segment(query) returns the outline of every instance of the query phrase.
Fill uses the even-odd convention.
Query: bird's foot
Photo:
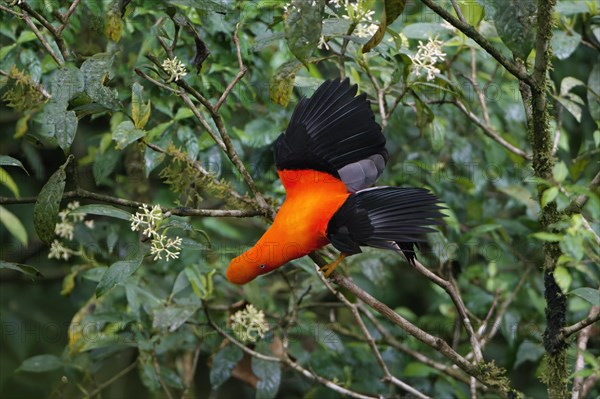
[[[344,259],[346,255],[341,253],[335,261],[320,268],[319,270],[324,273],[324,278],[328,278],[331,274]]]

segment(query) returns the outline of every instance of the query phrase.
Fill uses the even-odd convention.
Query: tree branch
[[[297,363],[290,359],[286,352],[281,358],[262,354],[249,348],[230,335],[214,322],[210,316],[207,306],[203,302],[203,310],[208,322],[215,331],[220,335],[249,355],[256,358],[267,361],[283,363],[290,367],[309,379],[315,381],[340,394],[359,399],[379,399],[379,397],[364,395],[354,391],[350,390],[322,377],[315,373],[306,369]]]
[[[196,209],[184,207],[161,207],[164,213],[168,212],[173,215],[182,216],[220,217],[234,217],[238,218],[259,216],[263,214],[259,211],[253,210],[236,210],[204,209]],[[134,208],[140,208],[144,203],[91,192],[80,188],[70,191],[63,193],[63,199],[89,199],[105,203]],[[23,197],[19,198],[9,197],[0,197],[0,204],[18,204],[35,203],[38,197]]]
[[[465,105],[459,100],[456,100],[452,103],[460,110],[472,121],[481,128],[485,135],[497,142],[509,151],[523,158],[528,160],[533,159],[531,155],[514,146],[503,138],[496,132],[494,128],[482,122],[477,116],[467,109]]]
[[[536,86],[536,81],[524,71],[517,67],[515,63],[503,56],[501,52],[495,47],[471,25],[456,18],[444,9],[439,3],[434,0],[422,0],[420,1],[453,26],[480,45],[484,50],[499,62],[502,66],[519,80],[526,82],[531,86]]]
[[[352,303],[338,290],[334,289],[320,272],[318,266],[315,265],[316,271],[320,279],[335,296],[349,308],[361,331],[365,338],[379,365],[383,372],[384,376],[383,380],[391,383],[420,399],[430,399],[430,397],[420,392],[411,386],[402,381],[391,374],[373,338],[361,317],[356,305]]]

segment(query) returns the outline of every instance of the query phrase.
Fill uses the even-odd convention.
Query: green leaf
[[[95,102],[111,110],[116,110],[121,108],[117,98],[117,91],[104,86],[104,82],[110,77],[110,69],[114,60],[114,56],[109,54],[100,53],[94,55],[86,60],[81,66],[81,71],[83,75],[85,84],[85,93]]]
[[[272,101],[285,107],[289,104],[290,99],[292,95],[296,73],[303,66],[298,60],[291,60],[281,65],[272,76],[269,87],[270,91],[270,97]]]
[[[462,13],[468,23],[472,26],[477,27],[484,16],[484,7],[479,4],[470,0],[459,0],[458,3]]]
[[[44,109],[44,117],[46,130],[45,135],[51,138],[55,138],[58,144],[65,153],[68,153],[77,131],[78,121],[75,111],[67,111],[62,104],[53,102],[48,103]]]
[[[557,283],[563,293],[568,291],[570,286],[572,282],[572,278],[569,272],[565,267],[560,266],[555,268],[554,272],[554,276]]]
[[[123,281],[137,270],[143,260],[143,256],[139,256],[131,260],[118,261],[114,263],[106,270],[96,288],[96,296],[99,297],[103,295],[117,284]]]
[[[252,360],[252,371],[259,379],[256,388],[256,399],[271,399],[275,397],[279,389],[281,378],[281,363],[261,359],[253,357]]]
[[[33,218],[35,230],[42,241],[50,245],[54,238],[54,232],[55,226],[58,220],[59,206],[63,195],[66,178],[66,174],[65,169],[69,162],[74,158],[71,154],[65,162],[50,178],[38,195],[34,209],[34,213]]]
[[[402,30],[402,34],[410,39],[417,39],[426,40],[429,38],[433,38],[439,34],[446,32],[446,28],[442,25],[438,23],[415,23],[408,25]]]
[[[28,171],[24,168],[23,164],[18,160],[9,156],[5,155],[0,155],[0,166],[16,166],[21,168],[28,175],[29,175]]]
[[[566,165],[563,161],[560,162],[554,165],[553,170],[553,178],[559,183],[564,181],[568,175],[569,173],[568,169]]]
[[[14,270],[25,274],[30,277],[34,278],[43,277],[39,270],[34,267],[28,265],[9,262],[4,261],[0,259],[0,269],[4,268]]]
[[[63,108],[63,111],[66,111],[69,101],[79,94],[83,92],[84,88],[84,76],[80,70],[72,66],[66,66],[55,71],[50,82],[50,92],[52,96],[52,103],[60,104]]]
[[[533,47],[535,38],[535,33],[534,22],[537,10],[536,4],[534,0],[495,0],[496,10],[494,16],[494,20],[498,34],[506,46],[512,51],[514,55],[523,60],[526,60]]]
[[[184,271],[191,285],[194,292],[199,299],[204,300],[208,299],[212,295],[213,291],[213,276],[216,272],[216,269],[213,269],[205,275],[201,274],[199,270],[197,265],[192,264],[187,266]]]
[[[567,76],[561,81],[560,90],[560,95],[564,97],[567,97],[574,87],[582,86],[586,86],[585,85],[582,81],[571,76]]]
[[[132,214],[128,212],[110,205],[95,204],[91,205],[87,205],[81,206],[68,213],[73,215],[80,214],[91,214],[101,216],[106,216],[129,221],[132,215]]]
[[[0,184],[4,185],[5,186],[14,194],[16,198],[20,198],[20,192],[18,186],[11,176],[2,168],[0,168]]]
[[[196,304],[188,305],[172,304],[167,307],[156,309],[154,313],[153,328],[164,329],[168,329],[169,332],[173,332],[186,322],[199,308],[201,303]]]
[[[568,294],[578,296],[583,299],[595,306],[600,306],[600,291],[596,288],[597,289],[587,287],[578,288],[573,290]]]
[[[563,60],[569,57],[575,50],[581,41],[581,35],[575,32],[567,32],[560,30],[555,31],[553,36],[551,42],[553,53],[559,60]]]
[[[541,204],[542,208],[549,204],[550,202],[554,201],[557,196],[559,191],[557,187],[550,187],[543,192],[541,200]]]
[[[23,362],[16,371],[39,372],[45,372],[53,370],[60,368],[63,364],[62,360],[56,356],[48,354],[45,354],[32,357],[25,360]]]
[[[116,149],[121,150],[127,147],[127,146],[140,138],[145,136],[146,132],[143,130],[137,129],[131,121],[127,120],[120,123],[115,129],[112,136],[113,139],[116,143]]]
[[[578,123],[581,122],[582,110],[581,106],[575,102],[571,100],[561,97],[556,97],[557,101],[576,119]]]
[[[287,44],[290,50],[299,61],[308,67],[307,60],[312,54],[316,47],[321,35],[324,4],[324,0],[292,0],[288,5],[288,10],[285,15],[285,25],[284,25]]]
[[[591,115],[593,120],[597,121],[600,120],[600,63],[596,63],[591,72],[588,79],[588,84],[587,97],[590,115]]]
[[[232,371],[239,361],[242,359],[243,353],[237,346],[230,344],[221,349],[214,357],[212,363],[210,373],[210,381],[213,389],[217,388],[230,378]]]
[[[515,362],[513,368],[518,368],[519,366],[527,361],[536,362],[541,358],[544,352],[542,345],[533,342],[527,341],[523,341],[519,347],[517,353]]]
[[[4,207],[0,206],[0,221],[12,235],[20,241],[23,245],[27,245],[28,238],[27,233],[23,225],[19,219],[11,212]]]
[[[393,23],[403,11],[405,6],[406,0],[385,0],[384,5],[384,11],[377,31],[362,48],[362,52],[364,53],[368,52],[379,44],[382,40],[385,34],[387,26]]]
[[[132,118],[134,122],[135,127],[139,129],[143,129],[149,119],[151,112],[151,105],[150,100],[146,103],[143,102],[143,86],[135,82],[132,87]]]
[[[531,236],[542,241],[555,242],[561,241],[563,239],[563,235],[559,234],[550,233],[544,232],[538,232],[531,235]]]

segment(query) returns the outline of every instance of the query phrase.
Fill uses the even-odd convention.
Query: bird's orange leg
[[[324,274],[324,278],[328,278],[330,275],[335,269],[344,259],[347,255],[343,253],[340,253],[340,254],[335,261],[320,268],[320,272],[321,270]]]

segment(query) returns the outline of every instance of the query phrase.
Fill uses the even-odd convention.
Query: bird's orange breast
[[[291,260],[305,255],[327,244],[326,232],[328,223],[335,212],[342,206],[349,194],[345,185],[342,181],[326,173],[312,170],[284,170],[278,172],[286,190],[286,198],[279,211],[272,225],[257,243],[254,248],[259,250],[263,263],[270,269],[280,266]]]

